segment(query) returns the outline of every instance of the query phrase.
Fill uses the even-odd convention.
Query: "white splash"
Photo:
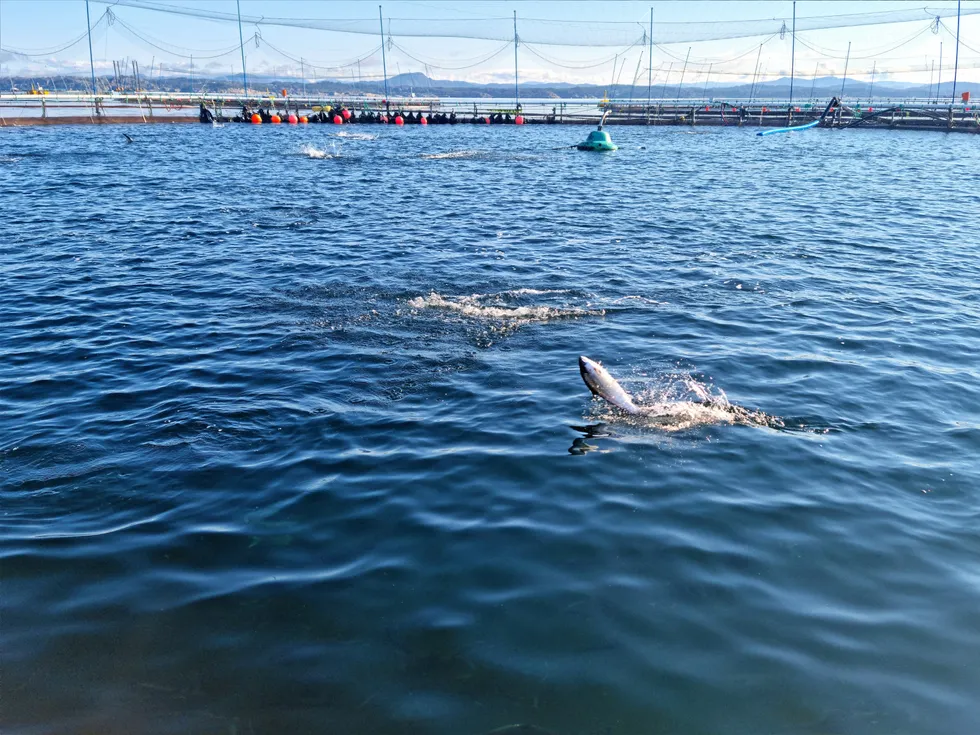
[[[375,134],[362,133],[356,132],[341,131],[334,134],[335,137],[344,138],[351,140],[360,140],[364,141],[375,140],[379,137]]]
[[[606,422],[624,423],[639,428],[651,428],[671,432],[687,430],[698,426],[718,424],[739,424],[781,428],[786,425],[780,418],[731,403],[723,390],[686,374],[661,375],[652,380],[644,379],[645,385],[639,389],[628,390],[641,413],[634,415],[626,414],[600,398],[595,399],[589,415],[591,419]]]
[[[428,296],[421,296],[409,300],[407,305],[414,309],[436,309],[453,312],[470,318],[501,321],[513,326],[534,322],[543,322],[557,319],[604,315],[604,310],[589,309],[572,306],[526,305],[508,303],[511,298],[517,295],[539,294],[548,292],[529,289],[521,289],[517,291],[507,291],[495,294],[475,294],[467,296],[444,296],[432,291]]]
[[[337,156],[336,150],[332,148],[332,151],[317,148],[310,144],[306,144],[300,149],[300,153],[312,159],[320,159],[333,158]]]

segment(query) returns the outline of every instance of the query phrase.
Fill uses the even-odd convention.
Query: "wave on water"
[[[552,291],[531,289],[519,289],[491,294],[476,294],[465,296],[443,296],[433,291],[427,296],[421,296],[409,300],[407,305],[414,309],[433,309],[451,312],[470,318],[503,322],[507,326],[518,326],[529,323],[550,321],[557,319],[604,315],[606,310],[593,308],[567,305],[531,304],[521,303],[525,296],[555,294],[563,294],[569,292],[561,290]]]
[[[341,131],[334,134],[335,137],[344,138],[351,140],[364,140],[362,141],[376,140],[378,136],[374,134],[355,132]]]
[[[463,150],[461,151],[454,151],[437,153],[421,154],[421,158],[432,160],[453,159],[472,158],[484,155],[484,151],[474,150]]]

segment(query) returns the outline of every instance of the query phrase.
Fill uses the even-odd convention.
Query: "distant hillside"
[[[666,81],[662,78],[655,81],[650,91],[653,98],[709,99],[714,98],[742,98],[789,99],[791,81],[787,78],[758,83],[710,84],[689,81],[681,85],[678,73]],[[394,75],[388,81],[388,93],[393,97],[430,97],[474,99],[486,98],[513,99],[514,84],[486,84],[432,79],[420,73]],[[249,76],[251,94],[277,93],[282,89],[298,94],[318,95],[328,97],[343,95],[385,95],[384,81],[375,80],[358,83],[340,80],[324,80],[304,84],[295,79]],[[527,81],[520,84],[522,99],[592,99],[601,98],[646,100],[648,90],[645,82],[636,86],[553,83]],[[241,77],[230,76],[191,80],[187,76],[141,79],[142,87],[151,91],[241,93]],[[88,78],[59,76],[55,78],[19,77],[0,79],[0,92],[29,91],[33,84],[55,91],[88,91]],[[952,93],[952,82],[944,82],[938,91],[935,86],[878,80],[873,87],[874,96],[881,98],[924,98],[938,95],[947,100]],[[827,99],[841,92],[841,79],[834,77],[797,77],[793,86],[794,100]],[[848,79],[844,86],[845,96],[853,98],[867,97],[873,89],[867,80]],[[132,89],[136,86],[132,77],[117,80],[102,76],[97,80],[101,89],[115,88]],[[965,90],[980,95],[979,85],[961,82],[957,85],[957,96]]]

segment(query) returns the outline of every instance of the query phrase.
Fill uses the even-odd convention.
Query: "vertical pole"
[[[648,41],[649,46],[648,61],[648,92],[647,115],[647,124],[649,124],[651,103],[652,99],[652,56],[653,34],[653,9],[651,6],[650,11],[650,27]]]
[[[517,28],[517,14],[515,9],[514,11],[514,41],[515,63],[515,114],[520,112],[519,92],[518,69],[518,41],[519,43]]]
[[[754,72],[752,85],[750,93],[750,105],[754,98],[754,92],[760,64],[761,60],[761,53],[763,45],[764,44],[760,43],[759,50],[757,56],[757,63]]]
[[[931,69],[930,78],[930,88],[929,99],[931,100],[933,96],[932,93],[934,80],[935,68],[935,60],[933,60]]]
[[[956,43],[954,61],[954,76],[951,100],[954,105],[955,103],[955,99],[957,82],[958,68],[959,39],[960,33],[960,22],[961,0],[957,0],[957,20]]]
[[[680,99],[681,91],[688,61],[691,49],[691,47],[689,47],[682,70],[682,72],[677,90],[677,96],[678,100]]]
[[[248,90],[246,66],[244,50],[244,44],[242,32],[240,8],[240,0],[236,0],[238,18],[238,22],[240,38],[240,46],[242,62],[243,66],[242,70],[243,78],[243,93],[246,98],[248,97]]]
[[[304,99],[306,96],[306,87],[305,68],[305,64],[302,56],[300,60],[301,62],[301,73],[303,89],[303,93]]]
[[[789,100],[791,106],[793,102],[795,74],[795,33],[796,11],[796,0],[793,1],[793,24],[792,31],[791,54],[791,82]]]
[[[86,15],[87,23],[88,41],[90,56],[90,62],[91,78],[93,97],[93,103],[95,103],[95,98],[97,91],[94,70],[94,57],[92,48],[91,29],[89,6],[88,0],[86,0]]]
[[[943,43],[941,40],[940,45],[939,66],[937,82],[936,103],[938,104],[941,93],[941,77],[942,73],[943,53]]]
[[[849,55],[851,46],[851,42],[849,40],[847,53],[845,63],[844,75],[843,75],[841,88],[840,97],[843,98],[846,81],[846,76],[848,68],[849,60]]]
[[[819,62],[816,62],[815,69],[811,86],[811,90],[809,98],[812,103],[814,96],[815,82],[816,78],[819,68]]]
[[[710,76],[711,70],[713,66],[713,62],[709,64],[709,68],[706,77],[704,89],[703,94],[704,100],[707,101],[707,93],[708,83]]]
[[[873,67],[869,92],[869,104],[873,98],[873,88],[876,70],[876,59],[873,63]]]
[[[382,11],[382,6],[379,4],[379,21],[381,34],[383,63],[384,84],[386,105],[386,111],[390,106],[388,100],[388,84],[386,66],[386,61],[385,44]]]

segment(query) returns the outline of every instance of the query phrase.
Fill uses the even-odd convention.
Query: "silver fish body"
[[[635,405],[631,397],[601,364],[584,356],[579,356],[579,366],[581,375],[585,383],[593,394],[602,398],[611,404],[630,414],[637,415],[646,413]]]

